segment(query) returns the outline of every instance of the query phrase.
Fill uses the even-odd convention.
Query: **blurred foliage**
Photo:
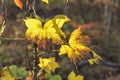
[[[113,4],[111,12],[112,12],[112,18],[111,16],[110,26],[108,26],[104,23],[106,19],[105,14],[105,7],[113,0],[69,0],[68,4],[66,1],[67,0],[50,0],[50,3],[55,3],[53,4],[49,4],[49,6],[48,6],[44,3],[40,3],[40,1],[38,0],[36,0],[36,7],[37,13],[38,15],[46,18],[48,17],[52,17],[57,14],[61,14],[63,13],[69,16],[71,19],[79,24],[86,24],[91,22],[95,23],[94,27],[90,27],[89,29],[84,29],[84,33],[86,34],[86,33],[90,35],[90,36],[94,38],[93,43],[97,45],[93,47],[95,51],[99,53],[105,60],[108,60],[114,62],[120,62],[120,44],[120,33],[119,35],[120,29],[119,30],[120,20],[120,0],[114,0],[114,4]],[[21,66],[27,66],[25,57],[26,57],[25,47],[27,46],[29,51],[30,55],[32,55],[32,48],[30,44],[23,41],[2,41],[2,43],[0,46],[0,67],[8,65],[15,64]],[[23,11],[16,7],[12,0],[5,0],[7,5],[7,26],[4,32],[3,33],[2,37],[24,37],[25,31],[26,30],[24,22],[20,19],[23,19],[27,13],[24,11]],[[110,80],[115,80],[116,75],[120,80],[120,74],[119,76],[120,71],[117,69],[112,68],[103,66],[94,66],[93,68],[89,66],[90,67],[86,66],[84,68],[80,69],[86,76],[84,77],[88,78],[85,80],[99,80],[103,79]],[[70,35],[70,33],[68,30],[72,31],[74,27],[71,27],[71,25],[64,25],[63,29],[64,29],[66,34]],[[69,63],[67,63],[65,70],[62,71],[64,72],[63,74],[65,77],[64,73],[68,73],[69,70],[66,68],[71,68]],[[65,62],[61,64],[66,64],[66,62]],[[109,15],[109,13],[106,14]],[[1,12],[2,12],[1,10],[0,11]]]

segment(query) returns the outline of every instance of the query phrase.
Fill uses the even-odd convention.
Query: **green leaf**
[[[18,72],[17,67],[18,66],[13,65],[12,64],[9,68],[12,74],[12,75],[16,78],[18,74],[17,70]]]
[[[59,75],[54,75],[46,73],[45,76],[47,78],[50,80],[62,80],[61,76]]]
[[[61,76],[59,75],[55,75],[49,80],[62,80]]]
[[[12,74],[15,78],[16,79],[21,79],[27,77],[29,74],[29,72],[24,69],[26,68],[23,67],[19,68],[15,65],[13,65],[9,66],[9,67]]]

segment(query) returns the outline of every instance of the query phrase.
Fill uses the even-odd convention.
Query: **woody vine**
[[[63,29],[65,23],[69,23],[71,20],[67,15],[63,14],[55,15],[54,17],[45,19],[42,19],[42,17],[37,15],[36,13],[35,6],[35,0],[27,0],[23,2],[23,0],[14,0],[15,3],[17,7],[18,7],[21,9],[28,9],[29,11],[29,16],[25,16],[27,17],[25,19],[21,19],[25,22],[25,25],[27,28],[25,35],[26,37],[25,41],[31,41],[33,45],[33,57],[32,55],[33,61],[30,61],[31,64],[32,62],[32,67],[30,70],[26,71],[25,68],[18,68],[18,67],[14,65],[6,67],[1,70],[1,79],[4,80],[15,80],[21,78],[19,79],[34,80],[62,80],[62,76],[59,76],[61,75],[55,73],[56,71],[56,69],[60,69],[61,67],[59,63],[58,63],[56,59],[61,56],[64,55],[66,55],[74,66],[74,70],[71,70],[66,79],[69,80],[84,80],[84,76],[80,74],[78,74],[78,63],[83,60],[86,59],[89,63],[91,65],[95,64],[99,64],[100,61],[103,60],[91,47],[93,46],[88,46],[89,43],[86,43],[90,40],[89,38],[91,37],[82,34],[82,30],[81,26],[72,31],[70,36],[66,36],[66,35],[62,29]],[[3,23],[0,28],[1,28],[0,32],[2,36],[2,31],[3,33],[5,27],[4,21]],[[44,54],[52,54],[50,53],[55,54],[55,55],[51,57],[43,57]],[[17,69],[22,76],[19,76],[19,77],[14,74],[16,74],[14,69]],[[46,6],[49,6],[49,1],[47,0],[42,0],[40,1],[46,3]],[[57,46],[59,48],[56,50],[53,48]],[[88,58],[85,58],[89,55],[93,55]],[[20,72],[21,69],[24,73]]]

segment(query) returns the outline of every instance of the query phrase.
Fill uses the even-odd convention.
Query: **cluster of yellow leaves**
[[[45,58],[41,58],[39,59],[40,63],[41,64],[38,64],[40,68],[44,70],[48,73],[54,72],[56,68],[59,68],[59,65],[55,62],[55,58],[53,57],[48,58],[50,59]]]
[[[68,80],[83,80],[84,77],[80,75],[75,76],[77,75],[72,71],[68,76]]]
[[[81,37],[82,33],[81,29],[79,28],[77,29],[76,29],[72,32],[70,37],[69,40],[69,45],[63,45],[60,47],[60,51],[59,55],[67,54],[70,59],[75,63],[76,63],[76,60],[79,59],[81,58],[79,57],[84,57],[84,55],[89,53],[90,52],[90,48],[86,46],[82,43],[80,43],[80,39],[79,38]]]
[[[90,64],[98,62],[99,59],[103,59],[99,56],[87,46],[85,45],[83,41],[81,41],[82,39],[81,40],[82,36],[83,38],[81,28],[77,28],[79,29],[76,29],[72,32],[70,37],[69,40],[69,44],[67,45],[62,45],[60,48],[59,56],[60,55],[67,54],[70,59],[71,59],[74,64],[76,64],[78,59],[79,60],[82,58],[86,57],[86,55],[89,55],[89,52],[92,52],[93,56],[94,55],[92,59],[89,59]]]
[[[37,43],[39,45],[44,45],[46,44],[46,40],[52,40],[53,43],[58,44],[62,44],[62,40],[61,37],[65,37],[64,38],[66,37],[62,30],[61,29],[64,23],[70,20],[67,16],[63,15],[58,15],[56,16],[52,19],[49,20],[44,24],[43,25],[41,21],[37,19],[31,18],[24,19],[26,25],[28,29],[27,29],[26,33],[26,37],[28,40],[32,40],[32,41]]]

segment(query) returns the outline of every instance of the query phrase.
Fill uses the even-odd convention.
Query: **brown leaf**
[[[3,18],[2,14],[0,14],[0,26],[2,24]]]
[[[30,72],[28,78],[27,76],[26,80],[33,80],[33,74],[34,73]]]

